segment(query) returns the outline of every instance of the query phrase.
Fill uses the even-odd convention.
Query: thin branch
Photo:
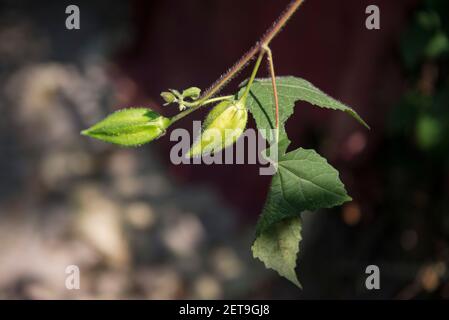
[[[204,101],[214,95],[223,88],[225,84],[229,81],[251,61],[255,56],[259,52],[260,52],[263,46],[268,46],[273,39],[281,30],[303,2],[305,0],[293,0],[289,5],[276,21],[273,25],[264,35],[258,43],[254,46],[236,63],[224,74],[216,81],[212,85],[211,87],[204,92],[202,96],[199,100]]]
[[[206,101],[217,93],[234,77],[254,58],[256,54],[260,52],[264,53],[264,47],[268,47],[270,43],[273,39],[281,30],[303,2],[305,0],[293,0],[274,23],[272,26],[256,44],[225,73],[216,81],[212,85],[209,89],[208,88],[196,102],[197,104],[182,112],[173,117],[171,123],[175,122],[195,111],[203,106]]]
[[[264,50],[266,51],[267,55],[268,65],[268,69],[269,69],[272,82],[273,91],[275,103],[275,125],[277,136],[278,139],[279,131],[279,102],[277,89],[276,80],[273,58],[271,49],[267,46],[264,46]]]
[[[243,101],[246,101],[246,99],[248,95],[252,84],[256,76],[258,71],[264,55],[265,55],[265,51],[261,51],[256,62],[253,70],[248,82],[247,82],[245,90],[242,96]]]

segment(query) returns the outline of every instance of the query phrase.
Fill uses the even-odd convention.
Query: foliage
[[[297,77],[276,77],[271,52],[267,45],[303,1],[297,0],[290,5],[278,21],[252,52],[259,55],[250,78],[242,84],[237,93],[233,96],[211,97],[227,82],[220,80],[200,97],[201,90],[195,87],[189,88],[181,92],[173,89],[160,93],[166,104],[178,104],[180,112],[170,120],[148,109],[132,109],[115,113],[82,133],[100,140],[126,146],[136,146],[152,141],[164,133],[167,127],[201,107],[218,102],[206,118],[201,137],[194,144],[188,156],[196,156],[218,151],[234,143],[246,126],[248,109],[255,119],[257,127],[270,144],[269,151],[276,147],[276,159],[269,153],[273,166],[277,169],[272,181],[264,208],[256,229],[256,239],[252,248],[254,256],[295,284],[300,286],[295,270],[301,232],[300,212],[336,206],[351,200],[338,176],[338,172],[322,157],[313,150],[298,149],[287,153],[289,141],[284,124],[293,113],[296,101],[305,101],[317,107],[346,112],[367,128],[368,126],[353,109],[330,97],[305,80]],[[265,55],[268,56],[271,79],[254,79]],[[222,78],[226,80],[235,75],[244,65],[249,58],[246,54],[240,62]],[[225,138],[225,130],[240,131],[231,139]],[[272,137],[267,135],[268,130],[273,130],[277,133]]]

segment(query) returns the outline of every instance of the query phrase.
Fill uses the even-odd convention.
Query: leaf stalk
[[[272,53],[271,49],[267,46],[262,47],[267,54],[268,66],[269,69],[272,82],[273,92],[275,103],[275,120],[276,138],[275,142],[279,142],[279,102],[277,88],[276,82],[276,78],[274,66],[274,62]]]

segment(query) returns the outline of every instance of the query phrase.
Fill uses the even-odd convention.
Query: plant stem
[[[296,11],[303,2],[305,0],[293,0],[289,5],[276,21],[273,25],[257,43],[236,63],[225,73],[215,82],[214,82],[210,88],[205,91],[199,100],[206,100],[217,93],[224,85],[234,77],[246,66],[248,62],[252,60],[257,53],[261,51],[263,46],[268,46],[275,36],[280,32],[282,28]]]
[[[261,51],[256,62],[249,80],[248,79],[248,83],[246,85],[245,90],[241,98],[241,99],[243,102],[243,104],[245,104],[247,96],[248,95],[252,84],[256,76],[262,60],[265,53],[265,50]]]
[[[233,99],[235,97],[232,95],[228,95],[226,96],[222,96],[210,99],[207,100],[201,103],[199,102],[201,101],[188,102],[184,102],[184,106],[190,107],[184,111],[179,113],[171,118],[171,124],[183,118],[200,107],[203,106],[216,102]]]
[[[267,46],[264,46],[264,49],[267,53],[268,66],[270,73],[270,74],[272,81],[273,92],[275,103],[275,122],[276,136],[276,140],[274,141],[278,142],[279,138],[279,101],[278,97],[275,72],[273,58],[271,49]]]
[[[222,101],[224,100],[228,100],[234,97],[233,95],[228,95],[226,96],[222,96],[210,99],[207,100],[201,103],[198,102],[200,101],[187,102],[183,101],[185,102],[183,104],[188,107],[194,107],[200,105],[202,106],[216,102]]]
[[[171,118],[171,120],[170,124],[172,124],[178,121],[191,113],[197,109],[199,108],[197,107],[191,107],[193,108],[189,108],[184,111],[177,114]]]
[[[198,104],[172,117],[171,123],[173,123],[202,107],[206,102],[210,98],[220,91],[227,83],[229,81],[239,73],[254,57],[258,53],[265,54],[263,47],[267,47],[273,39],[281,30],[303,2],[305,0],[294,0],[287,7],[273,25],[256,44],[225,73],[216,81],[212,85],[209,89],[208,88],[198,100]],[[258,67],[253,70],[256,74]],[[250,84],[246,90],[249,90]]]

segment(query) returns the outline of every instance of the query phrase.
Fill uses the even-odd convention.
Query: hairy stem
[[[252,60],[257,53],[261,51],[263,46],[268,46],[273,39],[281,30],[303,2],[305,0],[293,0],[280,16],[273,25],[255,45],[236,63],[224,74],[208,89],[204,93],[200,100],[205,100],[214,95],[215,94],[242,69],[246,66],[248,62]]]
[[[184,111],[179,113],[171,118],[171,124],[183,118],[197,109],[202,106],[203,106],[216,102],[233,99],[235,97],[232,95],[228,95],[226,96],[222,96],[210,99],[207,100],[201,103],[199,101],[191,102],[184,102],[184,105],[190,107]]]
[[[267,47],[273,39],[281,30],[303,2],[305,0],[293,0],[283,12],[273,25],[255,45],[244,55],[225,73],[215,82],[214,82],[210,88],[206,90],[198,100],[198,105],[192,107],[180,113],[172,118],[172,123],[184,117],[203,106],[206,101],[217,93],[234,77],[254,58],[257,53],[264,51],[263,46]]]
[[[276,142],[278,142],[279,136],[279,102],[277,90],[276,79],[275,71],[274,67],[274,63],[271,49],[267,46],[264,46],[264,49],[267,53],[268,67],[269,69],[272,82],[273,92],[275,103],[275,120],[276,138]]]
[[[187,102],[186,103],[185,100],[183,104],[188,107],[194,107],[199,105],[200,104],[202,106],[213,103],[225,100],[228,100],[234,97],[233,95],[229,95],[225,96],[221,96],[209,99],[201,103],[198,102],[200,101]]]
[[[265,53],[265,51],[260,51],[258,58],[256,62],[249,80],[247,84],[246,85],[245,90],[241,98],[244,104],[245,104],[247,96],[248,95],[252,84],[256,76],[262,60]]]

